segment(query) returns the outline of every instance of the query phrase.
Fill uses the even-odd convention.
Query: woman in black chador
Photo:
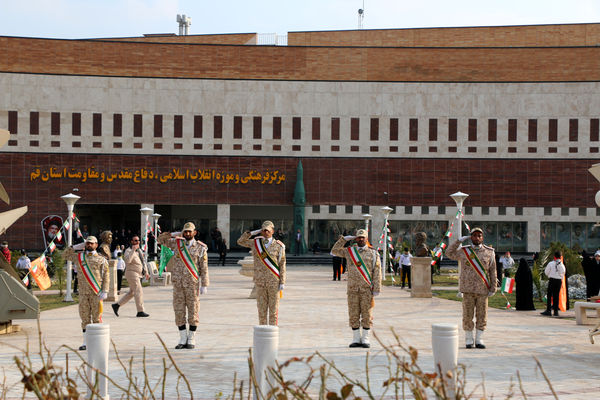
[[[521,258],[519,262],[519,266],[515,275],[516,293],[516,307],[517,311],[536,310],[533,302],[533,280],[531,271],[527,262],[524,258]]]

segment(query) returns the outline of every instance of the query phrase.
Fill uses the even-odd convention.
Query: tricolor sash
[[[185,239],[176,239],[177,248],[179,255],[187,269],[195,280],[198,281],[199,277],[199,273],[198,269],[193,260],[187,248]]]
[[[96,295],[100,292],[101,287],[94,275],[88,263],[84,252],[77,254],[80,269],[85,279],[88,283]]]
[[[489,281],[489,278],[486,271],[478,257],[473,249],[469,246],[466,247],[462,247],[463,252],[464,252],[469,264],[474,268],[477,275],[481,278],[483,282],[486,286],[489,291],[491,288]]]
[[[352,260],[354,264],[365,281],[370,285],[372,285],[372,278],[370,273],[358,251],[358,247],[354,245],[355,246],[348,247],[348,251]]]
[[[265,267],[271,272],[279,279],[280,277],[280,269],[277,263],[271,256],[268,252],[261,237],[254,240],[254,245],[258,256]]]

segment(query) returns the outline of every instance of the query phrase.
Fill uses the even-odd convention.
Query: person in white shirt
[[[548,277],[547,304],[546,310],[540,314],[550,316],[551,316],[551,307],[554,312],[554,316],[558,316],[559,293],[561,288],[563,277],[565,276],[566,270],[565,266],[561,260],[563,254],[559,251],[554,252],[554,260],[548,263],[545,269],[544,274]]]
[[[122,286],[122,281],[125,270],[126,264],[125,266],[125,262],[123,259],[121,249],[120,251],[120,247],[118,252],[116,252],[115,257],[117,260],[117,295],[120,295],[120,291]]]
[[[28,274],[31,267],[31,262],[24,249],[21,250],[21,255],[17,262],[16,267],[18,271],[20,278],[23,279]],[[28,279],[26,286],[29,291],[31,288],[31,279]]]
[[[505,277],[509,277],[509,273],[511,268],[514,266],[515,262],[513,258],[511,256],[510,251],[508,251],[501,257],[500,257],[499,261],[502,265],[503,271],[503,276]]]
[[[400,256],[401,274],[401,288],[405,287],[406,280],[408,280],[408,288],[411,289],[411,258],[414,258],[410,253],[408,248],[404,248],[404,253]]]

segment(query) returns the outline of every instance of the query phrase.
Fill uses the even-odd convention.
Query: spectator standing
[[[120,291],[122,286],[122,281],[126,266],[124,259],[123,261],[122,252],[118,251],[116,255],[117,263],[117,286],[118,292],[117,290],[117,295],[120,295]]]
[[[502,270],[504,278],[505,277],[510,277],[510,271],[513,266],[514,266],[515,262],[513,258],[511,256],[510,251],[506,251],[504,255],[500,257],[499,261],[502,265]]]
[[[1,252],[9,264],[11,263],[11,255],[10,251],[8,247],[8,242],[4,240],[0,246]]]
[[[561,260],[562,254],[559,250],[554,253],[554,260],[548,263],[544,272],[548,278],[547,303],[546,310],[540,314],[547,316],[551,316],[551,308],[554,312],[554,316],[559,316],[558,312],[559,300],[559,295],[563,279],[567,270]]]
[[[225,264],[227,252],[227,245],[225,239],[221,238],[218,241],[217,249],[219,254],[219,264],[220,262],[223,267]]]
[[[600,251],[596,252],[592,258],[583,250],[581,264],[583,269],[586,280],[586,294],[587,298],[597,296],[600,289]]]
[[[401,288],[405,287],[406,280],[408,280],[408,288],[411,289],[411,258],[414,258],[410,253],[408,248],[404,248],[404,253],[400,256],[401,272]]]
[[[533,301],[533,279],[531,271],[525,258],[520,258],[519,265],[515,275],[516,307],[517,311],[536,310]]]
[[[17,260],[16,267],[17,270],[22,281],[26,276],[27,276],[31,267],[31,262],[24,249],[22,249],[20,258]],[[27,284],[25,285],[28,290],[31,290],[31,279],[28,279]]]
[[[340,281],[341,279],[343,258],[335,255],[333,252],[330,252],[330,255],[332,255],[333,277],[332,281]]]
[[[302,245],[302,234],[300,229],[297,229],[297,231],[295,235],[295,244],[296,242],[295,251],[295,255],[298,256],[299,256]]]

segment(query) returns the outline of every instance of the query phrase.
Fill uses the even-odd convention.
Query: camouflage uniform
[[[446,256],[451,259],[461,262],[462,266],[460,271],[459,280],[459,290],[463,295],[463,329],[466,331],[472,331],[474,326],[473,322],[474,310],[476,315],[476,329],[482,331],[486,329],[487,318],[488,294],[496,291],[497,279],[496,272],[495,253],[493,248],[483,244],[477,248],[472,246],[463,246],[466,247],[473,247],[475,253],[481,262],[488,275],[490,287],[489,290],[468,260],[461,248],[459,241],[454,241],[448,248],[446,252]]]
[[[175,314],[175,322],[177,326],[182,326],[186,324],[186,308],[187,310],[187,323],[191,326],[198,326],[199,322],[199,290],[200,286],[205,287],[209,286],[207,247],[204,243],[192,239],[188,245],[188,250],[198,270],[201,282],[197,282],[186,267],[177,249],[176,239],[172,238],[170,232],[165,232],[160,235],[158,240],[159,244],[169,247],[174,252],[172,268],[170,269],[173,286],[173,306]]]
[[[361,274],[350,256],[348,248],[343,247],[346,241],[343,237],[340,237],[333,247],[331,253],[336,256],[345,258],[348,266],[348,274],[347,295],[348,301],[349,323],[350,327],[354,330],[362,327],[366,329],[370,329],[372,323],[373,293],[381,291],[381,261],[379,255],[375,249],[367,246],[358,249],[360,255],[371,275],[372,281],[371,286],[367,283]]]
[[[74,267],[76,270],[80,279],[79,288],[79,311],[82,329],[85,330],[87,324],[100,322],[100,301],[85,278],[80,267],[77,254],[72,248],[67,248],[64,253],[64,258],[69,261],[73,262]],[[105,258],[95,251],[90,254],[86,254],[86,260],[95,278],[101,285],[101,291],[107,291],[109,283],[108,263]]]
[[[251,248],[254,260],[254,269],[253,278],[257,292],[257,305],[260,325],[267,325],[267,313],[268,315],[268,325],[278,325],[279,286],[285,284],[286,274],[286,268],[285,245],[280,241],[272,238],[267,250],[273,260],[277,262],[280,274],[279,278],[265,266],[258,255],[250,232],[246,232],[238,239],[237,244],[244,247]]]

